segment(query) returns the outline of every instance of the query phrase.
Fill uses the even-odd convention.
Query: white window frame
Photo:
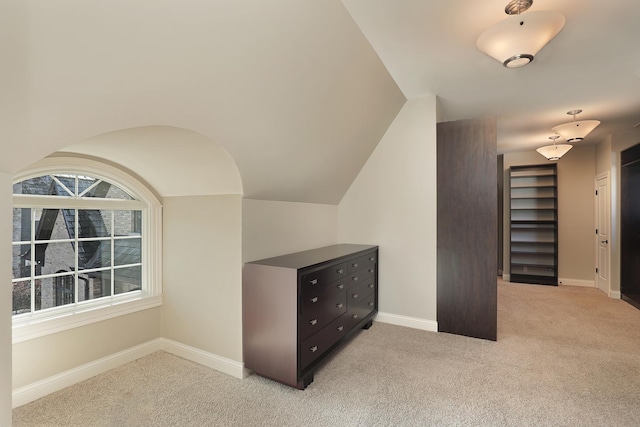
[[[35,166],[15,175],[14,183],[48,174],[65,173],[90,176],[111,182],[134,196],[137,200],[100,200],[114,209],[142,210],[142,290],[111,296],[68,306],[62,306],[33,313],[26,313],[13,316],[12,340],[14,344],[85,325],[144,310],[162,305],[162,206],[159,199],[145,184],[135,177],[118,168],[92,159],[71,157],[49,157],[37,162]],[[13,195],[13,207],[48,208],[63,207],[83,209],[95,206],[95,201],[57,196]]]

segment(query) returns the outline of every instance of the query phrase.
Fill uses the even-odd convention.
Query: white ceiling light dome
[[[554,161],[558,160],[570,150],[573,146],[569,144],[556,144],[555,141],[561,136],[559,135],[549,136],[549,139],[553,140],[553,144],[548,146],[541,147],[535,150],[549,160]]]
[[[581,141],[602,122],[595,120],[586,120],[576,121],[575,116],[583,111],[577,108],[566,113],[573,116],[573,121],[556,126],[552,130],[567,140],[567,142],[576,142]]]
[[[511,2],[506,6],[505,10],[510,16],[485,30],[476,41],[478,49],[502,63],[506,68],[516,68],[529,64],[538,52],[561,31],[565,24],[565,16],[555,11],[534,11],[520,14],[531,5],[532,1],[516,0]]]
[[[558,160],[570,150],[573,146],[569,144],[559,144],[557,145],[555,144],[553,145],[541,147],[536,150],[538,152],[549,160]]]

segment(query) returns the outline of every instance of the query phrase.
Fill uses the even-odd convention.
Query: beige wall
[[[611,155],[611,136],[607,136],[605,139],[596,145],[595,149],[596,171],[595,169],[596,176],[605,173],[610,172],[612,164],[611,163],[612,156]]]
[[[12,391],[11,352],[12,337],[11,320],[11,288],[9,284],[12,276],[11,267],[11,214],[12,198],[11,194],[12,174],[16,165],[12,163],[13,155],[8,155],[9,147],[25,147],[27,143],[29,111],[28,72],[28,33],[27,16],[29,4],[20,0],[0,1],[0,56],[3,62],[0,71],[0,144],[3,154],[0,158],[0,248],[0,274],[2,286],[0,292],[0,426],[11,426]],[[30,154],[29,150],[24,150],[25,157]]]
[[[595,172],[595,148],[591,146],[574,146],[558,163],[558,221],[559,279],[565,284],[588,284],[594,281],[595,269],[595,242],[594,238],[595,222],[594,186]],[[508,170],[511,166],[518,165],[544,164],[549,162],[534,150],[530,152],[508,153],[504,155],[505,186],[504,199],[504,262],[503,269],[506,274],[510,272],[509,190]]]
[[[164,300],[162,308],[162,336],[195,348],[236,361],[242,362],[241,268],[241,236],[242,200],[240,195],[168,197],[163,199],[164,243],[163,259],[164,273]]]
[[[11,425],[12,394],[12,323],[11,319],[12,307],[11,286],[0,286],[0,425]],[[0,283],[10,284],[12,276],[11,267],[12,254],[11,250],[12,230],[12,174],[0,173],[0,261],[0,275],[2,279]]]
[[[559,280],[574,280],[593,281],[595,277],[595,197],[594,191],[595,173],[595,146],[575,147],[559,161],[558,173],[559,261]]]
[[[150,309],[79,327],[14,344],[13,349],[13,389],[18,388],[69,370],[160,337],[160,308]]]
[[[332,205],[285,202],[244,199],[243,204],[242,229],[242,240],[243,263],[245,262],[336,244],[337,239],[338,206]]]
[[[380,245],[379,277],[380,311],[387,313],[432,321],[436,320],[436,109],[436,96],[428,96],[423,98],[408,100],[349,189],[339,205],[339,241],[346,242]]]

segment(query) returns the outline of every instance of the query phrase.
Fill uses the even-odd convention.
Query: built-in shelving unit
[[[510,281],[514,282],[553,285],[558,285],[558,250],[557,179],[557,169],[556,164],[546,165],[512,166],[510,170]]]

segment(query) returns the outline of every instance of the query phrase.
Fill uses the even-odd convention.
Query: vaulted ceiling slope
[[[566,19],[565,28],[540,51],[532,63],[522,68],[508,69],[476,48],[477,38],[485,29],[507,17],[503,10],[509,0],[342,0],[345,5],[387,67],[407,98],[435,93],[439,98],[442,116],[447,120],[491,116],[496,116],[498,123],[498,147],[501,152],[528,150],[548,144],[552,126],[572,120],[565,112],[578,108],[584,111],[578,119],[596,119],[603,122],[583,143],[597,143],[607,135],[631,130],[640,120],[640,7],[638,0],[534,0],[530,11],[553,10],[562,13]]]
[[[28,14],[29,122],[32,139],[18,149],[36,159],[51,152],[104,133],[144,126],[170,126],[200,133],[226,149],[238,165],[246,198],[337,204],[404,103],[406,99],[340,0],[305,1],[293,0],[228,0],[90,1],[68,0],[29,0]],[[25,167],[25,157],[16,153],[16,167]],[[150,147],[148,161],[159,155]],[[90,154],[90,147],[82,152]]]

